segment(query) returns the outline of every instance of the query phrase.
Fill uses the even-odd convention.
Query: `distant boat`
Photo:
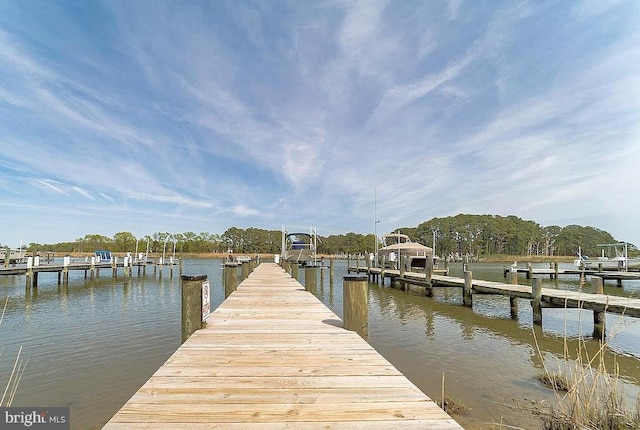
[[[24,249],[19,249],[15,250],[11,249],[9,253],[9,262],[23,262],[26,258],[26,250]],[[5,262],[6,258],[6,249],[0,249],[0,261]]]
[[[382,247],[378,251],[378,261],[381,266],[384,256],[384,261],[385,267],[396,269],[399,267],[398,263],[403,257],[405,260],[405,267],[407,270],[418,269],[424,269],[428,258],[433,259],[433,249],[416,242],[412,242],[407,235],[396,232],[382,235]]]
[[[94,253],[95,259],[97,263],[107,263],[112,261],[112,259],[111,252],[107,250],[96,250]]]
[[[628,245],[625,241],[612,244],[602,244],[597,246],[601,248],[601,256],[592,259],[587,256],[582,255],[580,246],[578,250],[577,257],[574,261],[575,266],[582,270],[593,270],[626,271],[630,269],[640,269],[640,257],[628,258]]]
[[[316,262],[317,235],[315,229],[311,228],[309,233],[297,232],[291,233],[287,233],[283,226],[282,233],[282,247],[281,258],[286,262],[299,264],[303,266],[315,264]]]

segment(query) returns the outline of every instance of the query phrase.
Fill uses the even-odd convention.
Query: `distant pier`
[[[118,268],[126,276],[133,276],[134,268],[138,275],[146,275],[147,266],[151,266],[154,273],[158,270],[162,271],[163,266],[169,266],[170,276],[173,276],[174,265],[180,265],[180,272],[182,268],[180,260],[168,260],[170,263],[154,263],[144,260],[135,260],[131,257],[126,257],[122,258],[114,257],[109,262],[102,262],[98,261],[93,257],[87,261],[77,262],[72,262],[70,257],[63,257],[63,264],[57,264],[47,263],[41,264],[38,257],[25,257],[26,263],[12,266],[8,264],[0,268],[0,276],[19,275],[25,275],[26,288],[37,288],[39,275],[42,273],[57,273],[57,284],[67,284],[69,279],[69,273],[73,271],[83,271],[85,277],[91,277],[98,276],[101,270],[111,270],[113,277],[117,276]]]
[[[510,271],[511,283],[504,283],[472,279],[472,271],[464,271],[464,278],[439,275],[429,271],[416,272],[357,266],[348,267],[349,272],[366,273],[371,281],[383,283],[385,278],[389,278],[392,283],[407,291],[412,289],[431,297],[433,287],[443,287],[460,288],[462,292],[462,305],[472,306],[474,294],[495,294],[509,297],[512,318],[516,318],[518,309],[518,298],[530,300],[533,311],[533,324],[542,324],[542,308],[567,308],[584,309],[593,311],[594,337],[604,337],[605,312],[609,312],[636,318],[640,318],[640,299],[608,295],[604,295],[604,279],[640,279],[640,273],[626,272],[593,272],[591,279],[592,293],[561,290],[550,288],[542,288],[541,278],[531,275],[541,274],[540,269],[528,270],[532,286],[517,285],[517,271]],[[543,274],[550,274],[547,270]]]

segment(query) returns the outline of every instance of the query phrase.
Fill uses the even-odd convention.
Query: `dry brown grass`
[[[555,403],[544,408],[540,407],[537,413],[541,419],[543,430],[581,430],[585,429],[632,430],[640,430],[640,396],[634,405],[628,405],[619,376],[619,369],[614,360],[613,369],[608,369],[605,363],[605,355],[608,350],[608,342],[601,342],[600,347],[593,356],[589,356],[584,340],[579,341],[575,358],[571,358],[567,350],[567,342],[565,337],[564,357],[559,362],[557,371],[551,371],[547,368],[539,347],[538,352],[544,367],[544,379],[549,381],[556,397]],[[534,339],[538,345],[533,331]]]

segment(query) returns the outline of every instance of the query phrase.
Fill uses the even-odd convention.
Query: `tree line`
[[[566,256],[575,255],[580,246],[584,255],[599,255],[598,244],[617,242],[608,232],[592,227],[570,225],[565,227],[553,226],[543,227],[533,221],[525,220],[515,216],[477,215],[460,214],[452,217],[434,218],[415,227],[405,227],[394,230],[408,235],[412,241],[435,247],[436,254],[442,257],[456,257],[467,255],[479,258],[488,255]],[[261,253],[274,254],[280,252],[282,236],[281,230],[268,230],[250,227],[246,229],[231,227],[221,234],[187,232],[181,233],[158,232],[138,238],[129,232],[118,232],[112,237],[95,234],[90,234],[71,242],[48,244],[30,243],[27,250],[53,251],[59,253],[90,252],[99,249],[106,249],[116,252],[134,251],[172,254],[174,250],[178,253]],[[325,254],[349,254],[374,252],[376,242],[374,234],[365,235],[351,232],[337,235],[318,236],[318,252]],[[637,249],[631,245],[632,253],[637,253]]]

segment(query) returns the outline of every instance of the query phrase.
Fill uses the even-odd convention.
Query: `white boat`
[[[623,242],[597,245],[601,248],[601,255],[593,259],[581,254],[581,248],[579,247],[577,257],[574,261],[575,266],[582,270],[598,270],[621,271],[626,271],[630,269],[640,269],[640,257],[628,258],[628,243]]]
[[[299,232],[288,233],[283,226],[282,231],[282,238],[281,259],[287,262],[299,264],[303,266],[316,264],[317,259],[316,251],[317,247],[317,235],[315,229],[311,228],[309,233]]]
[[[23,262],[26,258],[26,249],[16,249],[18,250],[10,249],[9,252],[9,261],[18,263]],[[0,261],[5,262],[6,258],[6,253],[7,249],[0,249]]]
[[[398,261],[405,260],[405,269],[409,270],[416,269],[424,269],[428,258],[433,260],[433,249],[416,242],[412,242],[407,235],[397,232],[388,234],[381,236],[382,247],[378,251],[378,262],[381,267],[384,259],[384,267],[395,269],[399,268]]]

